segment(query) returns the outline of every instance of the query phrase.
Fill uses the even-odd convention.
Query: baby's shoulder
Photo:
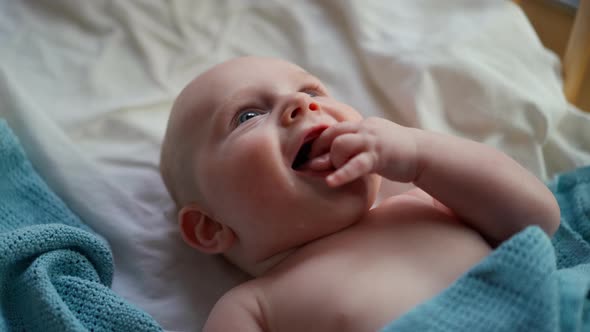
[[[257,290],[256,283],[250,282],[246,282],[235,287],[224,294],[217,302],[211,311],[205,325],[204,330],[221,331],[233,331],[245,329],[248,330],[261,330],[266,329],[259,324],[264,323],[264,310],[261,304],[259,293]]]
[[[237,285],[225,293],[225,294],[222,296],[233,300],[240,299],[249,299],[259,297],[264,287],[264,278],[255,278]]]

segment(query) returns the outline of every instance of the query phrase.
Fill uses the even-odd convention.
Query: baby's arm
[[[204,332],[216,332],[237,331],[260,332],[265,331],[262,311],[256,298],[256,294],[248,288],[243,285],[231,290],[219,299],[210,313],[203,329]]]
[[[340,123],[324,131],[314,146],[312,153],[330,148],[329,157],[336,171],[327,178],[328,185],[339,186],[367,173],[375,172],[393,181],[412,182],[449,208],[466,223],[470,224],[492,243],[499,243],[530,224],[537,224],[551,236],[559,224],[559,208],[554,197],[543,183],[513,160],[499,151],[483,144],[459,138],[401,126],[384,119],[370,118],[357,123]],[[325,158],[319,157],[315,163],[321,163]]]

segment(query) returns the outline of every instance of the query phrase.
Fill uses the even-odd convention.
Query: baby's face
[[[344,186],[332,188],[325,183],[327,172],[312,171],[301,165],[306,161],[305,147],[326,128],[338,122],[361,120],[361,115],[351,107],[332,98],[318,79],[293,64],[276,59],[248,57],[232,60],[217,66],[194,81],[183,93],[189,95],[179,107],[188,107],[198,114],[195,121],[187,125],[189,132],[199,132],[194,148],[196,155],[194,169],[207,213],[211,218],[230,227],[236,233],[238,245],[256,258],[262,259],[339,230],[359,220],[369,209],[375,198],[379,181],[377,175],[366,176]]]

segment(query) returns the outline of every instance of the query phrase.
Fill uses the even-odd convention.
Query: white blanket
[[[578,110],[564,100],[558,57],[543,48],[523,13],[509,1],[487,0],[327,1],[171,1],[29,1],[0,1],[0,117],[6,118],[24,145],[36,168],[68,205],[111,244],[115,259],[114,290],[152,315],[168,331],[199,331],[214,301],[230,287],[245,279],[244,275],[220,259],[199,254],[182,243],[175,227],[173,207],[158,175],[159,147],[173,98],[190,79],[209,66],[234,56],[250,54],[278,56],[297,63],[323,80],[334,95],[367,115],[383,116],[403,124],[467,137],[502,149],[542,179],[590,162],[590,116]],[[389,182],[382,195],[399,190],[400,186]]]

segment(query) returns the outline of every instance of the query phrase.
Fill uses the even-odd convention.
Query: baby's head
[[[333,189],[325,183],[325,172],[313,171],[304,166],[311,141],[326,128],[341,121],[361,121],[361,115],[351,107],[332,98],[319,80],[296,65],[278,59],[257,57],[241,57],[219,64],[200,75],[185,87],[176,100],[172,110],[162,148],[161,169],[163,179],[171,195],[179,208],[178,221],[183,238],[190,245],[206,253],[222,253],[231,261],[251,274],[260,274],[265,265],[293,249],[315,239],[338,231],[358,221],[368,210],[374,201],[379,185],[379,177],[370,175]]]

